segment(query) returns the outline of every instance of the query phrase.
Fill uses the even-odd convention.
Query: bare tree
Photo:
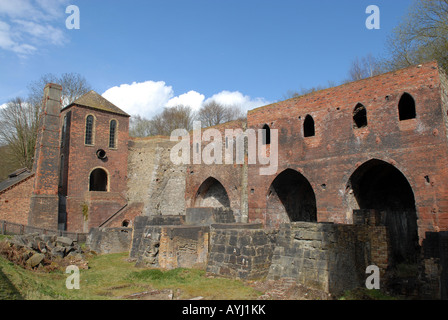
[[[225,106],[214,101],[211,101],[202,106],[198,113],[197,120],[201,121],[202,127],[208,127],[213,126],[231,121],[245,118],[245,116],[241,109],[237,106]]]
[[[130,119],[130,125],[129,132],[130,136],[135,137],[145,137],[150,136],[152,132],[151,129],[151,120],[145,118],[139,115],[135,115],[137,116],[132,116]]]
[[[387,46],[390,57],[386,62],[387,70],[393,70],[421,63],[432,60],[437,60],[444,69],[448,71],[448,0],[416,0],[403,20],[394,30],[392,34],[388,39]]]
[[[381,62],[370,54],[360,59],[358,57],[353,60],[351,66],[349,70],[349,77],[348,81],[356,81],[367,78],[375,76],[383,73]]]
[[[18,97],[8,102],[6,108],[0,109],[0,141],[4,144],[8,146],[8,152],[10,156],[10,159],[22,167],[32,168],[35,147],[39,120],[39,109],[32,105],[25,102],[22,98]]]
[[[53,74],[48,74],[44,75],[39,79],[33,82],[28,85],[29,94],[28,98],[28,102],[33,105],[38,106],[42,106],[43,93],[43,89],[47,83],[54,83],[58,84],[62,86],[62,106],[67,106],[68,105],[86,93],[92,90],[90,85],[84,77],[77,73],[65,73],[60,76],[57,76]]]
[[[163,112],[151,119],[150,124],[151,122],[150,129],[151,135],[160,135],[169,136],[176,129],[185,129],[188,131],[192,130],[194,117],[194,114],[191,108],[187,106],[180,105],[175,107],[165,108]]]

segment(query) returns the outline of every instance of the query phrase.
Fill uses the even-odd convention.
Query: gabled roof
[[[92,90],[85,94],[63,109],[63,110],[68,108],[74,105],[77,105],[86,107],[116,114],[125,116],[130,117],[130,115],[125,112],[100,95]]]
[[[1,193],[6,190],[21,182],[34,175],[35,174],[26,168],[21,169],[17,170],[16,171],[10,174],[6,180],[0,182],[0,193]]]

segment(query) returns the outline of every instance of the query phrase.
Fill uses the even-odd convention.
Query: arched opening
[[[311,115],[307,115],[304,122],[304,137],[311,137],[315,136],[315,125],[314,120]]]
[[[400,99],[398,109],[399,107],[399,120],[402,121],[416,118],[416,110],[415,101],[413,97],[409,94],[408,93],[404,93]]]
[[[300,221],[311,222],[317,222],[317,210],[315,194],[311,185],[307,179],[303,175],[296,171],[291,169],[287,169],[278,175],[272,183],[268,191],[267,200],[267,225],[274,226],[279,223],[296,222]]]
[[[399,170],[389,163],[379,160],[373,159],[360,166],[351,176],[348,183],[346,196],[348,197],[349,206],[353,209],[370,210],[374,210],[381,213],[381,225],[385,225],[388,229],[391,244],[391,264],[395,265],[401,263],[415,263],[418,258],[419,247],[418,242],[418,236],[417,217],[414,194],[411,186],[406,178]]]
[[[100,168],[93,170],[90,175],[89,182],[89,191],[96,191],[107,192],[108,178],[107,172],[104,170]]]
[[[129,227],[130,221],[127,219],[122,222],[122,227]]]
[[[270,128],[267,124],[265,124],[262,129],[263,135],[262,134],[263,141],[262,139],[263,145],[270,145],[271,141],[271,137]]]
[[[197,191],[194,203],[194,207],[202,207],[225,208],[230,208],[230,201],[226,190],[222,184],[214,178],[210,177],[204,181]]]
[[[360,128],[367,127],[368,123],[367,118],[367,112],[365,107],[360,102],[355,108],[353,114],[354,128]]]

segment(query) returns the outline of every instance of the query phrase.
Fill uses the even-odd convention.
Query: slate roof
[[[0,193],[19,183],[35,174],[26,168],[22,168],[10,174],[6,180],[0,182]]]
[[[84,106],[90,108],[125,116],[130,117],[130,115],[125,112],[100,95],[92,90],[85,94],[63,109],[63,110],[68,108],[74,105]]]

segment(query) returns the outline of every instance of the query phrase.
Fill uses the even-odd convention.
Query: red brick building
[[[129,115],[93,91],[91,91],[61,110],[61,143],[59,192],[61,196],[61,202],[59,219],[60,223],[66,224],[66,230],[88,232],[90,228],[98,226],[127,204],[126,196],[127,169],[129,130]]]

